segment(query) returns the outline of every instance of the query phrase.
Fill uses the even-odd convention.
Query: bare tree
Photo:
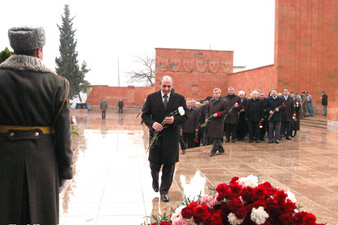
[[[139,71],[135,71],[127,72],[132,75],[131,76],[128,82],[146,82],[150,84],[151,87],[154,83],[155,73],[154,65],[155,67],[155,59],[151,57],[146,56],[145,58],[137,57],[136,58],[136,62],[140,64],[142,64],[143,67],[144,68]]]

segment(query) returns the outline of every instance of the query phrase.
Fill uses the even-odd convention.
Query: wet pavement
[[[76,129],[80,135],[73,138],[74,158],[74,178],[61,196],[60,203],[60,224],[79,225],[130,225],[143,223],[151,214],[164,213],[170,213],[171,208],[182,202],[184,196],[195,196],[201,193],[209,193],[217,184],[228,181],[235,176],[243,177],[252,174],[260,177],[260,181],[269,181],[276,187],[285,190],[289,189],[296,194],[297,203],[303,206],[302,210],[314,213],[317,217],[318,222],[338,225],[338,133],[307,127],[301,127],[301,132],[291,141],[284,140],[279,144],[237,142],[224,144],[226,154],[210,158],[208,154],[211,146],[189,149],[185,155],[180,155],[180,162],[176,164],[176,169],[174,181],[169,193],[171,200],[168,204],[160,201],[159,194],[152,190],[150,171],[147,156],[148,128],[140,123],[140,118],[135,118],[139,110],[133,109],[126,109],[124,114],[118,114],[116,109],[107,111],[107,118],[102,120],[100,111],[93,111],[73,110],[72,113],[77,119]]]

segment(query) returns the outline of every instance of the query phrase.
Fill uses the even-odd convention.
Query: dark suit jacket
[[[267,104],[266,108],[268,112],[273,111],[283,103],[283,101],[280,97],[276,96],[278,97],[275,100],[271,97],[267,98]],[[277,110],[272,117],[270,121],[273,122],[278,122],[282,121],[282,118],[281,107],[278,113]]]
[[[165,125],[165,129],[159,133],[159,142],[153,146],[150,150],[149,156],[149,160],[151,163],[166,164],[171,164],[179,161],[179,125],[183,124],[187,118],[186,114],[185,116],[175,115],[174,118],[174,123],[170,125]],[[149,94],[143,108],[142,118],[145,124],[149,127],[150,131],[149,140],[151,140],[154,131],[152,128],[153,123],[156,122],[161,123],[167,115],[176,110],[181,106],[187,111],[186,102],[183,96],[177,93],[172,91],[170,95],[169,101],[165,110],[161,95],[161,91]]]
[[[190,108],[192,109],[186,111],[187,119],[182,125],[183,133],[195,133],[195,129],[199,128],[198,127],[199,120],[199,115],[198,109],[194,108]]]
[[[254,101],[253,99],[249,99],[247,103],[245,114],[246,119],[250,122],[260,122],[260,121],[264,116],[264,104],[262,100],[258,99],[257,99]]]
[[[280,97],[282,98],[283,102],[286,106],[287,107],[282,107],[282,121],[285,121],[290,122],[292,119],[292,117],[294,113],[294,102],[291,96],[288,96],[287,102],[284,97],[285,96]]]
[[[229,109],[227,107],[226,100],[222,98],[220,98],[216,101],[213,97],[210,101],[207,108],[207,115],[208,117],[218,112],[221,113],[221,117],[214,117],[210,119],[208,130],[208,137],[211,138],[222,138],[224,130],[224,117],[226,113],[227,113]]]
[[[328,105],[328,95],[327,94],[323,94],[322,97],[322,103],[320,104],[324,105]]]
[[[227,117],[225,121],[226,124],[237,124],[239,116],[238,113],[240,111],[240,107],[236,108],[233,108],[233,109],[229,115]],[[229,95],[224,96],[223,98],[226,100],[227,108],[230,110],[237,101],[238,105],[240,102],[240,98],[236,95],[235,94],[231,95],[227,94]]]
[[[123,101],[118,101],[118,107],[121,108],[124,106],[124,105]]]

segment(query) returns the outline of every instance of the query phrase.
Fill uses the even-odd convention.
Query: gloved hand
[[[59,182],[59,189],[58,187],[59,195],[62,191],[63,192],[67,185],[67,179],[60,179]]]

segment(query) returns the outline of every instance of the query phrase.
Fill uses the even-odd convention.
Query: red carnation
[[[284,103],[282,103],[284,108],[286,108],[288,106]]]
[[[243,207],[243,205],[242,201],[238,198],[235,198],[233,199],[228,202],[228,206],[231,212],[235,212],[239,210],[239,209]]]
[[[220,118],[221,114],[220,112],[216,112],[218,118],[219,116]]]
[[[235,212],[236,217],[239,219],[243,219],[247,216],[248,212],[246,208],[245,207],[241,207],[237,212]]]
[[[243,109],[246,107],[243,105],[242,108]]]
[[[186,207],[182,209],[181,213],[183,218],[186,219],[190,219],[194,214],[194,213],[193,209],[189,207]]]
[[[203,205],[198,206],[193,209],[193,215],[196,217],[203,217],[204,215],[207,211],[207,206],[205,204],[201,204]]]
[[[216,191],[219,193],[226,193],[224,192],[228,191],[229,187],[227,184],[223,183],[219,184],[216,188]]]
[[[169,222],[165,221],[164,221],[159,224],[161,225],[171,225]]]
[[[233,177],[231,181],[230,180],[230,184],[233,183],[237,182],[239,179],[239,177]]]
[[[296,213],[293,218],[294,220],[294,224],[297,225],[307,224],[308,225],[315,225],[316,223],[316,218],[313,214],[305,212],[299,212],[301,213]]]
[[[286,210],[290,212],[294,212],[295,209],[297,209],[297,207],[295,203],[288,199],[287,200],[287,201],[285,205]]]
[[[280,221],[282,224],[283,225],[288,225],[292,224],[292,217],[290,213],[286,213],[284,214],[279,217]]]
[[[188,207],[193,209],[194,208],[198,207],[197,206],[197,202],[194,202],[190,203]]]

